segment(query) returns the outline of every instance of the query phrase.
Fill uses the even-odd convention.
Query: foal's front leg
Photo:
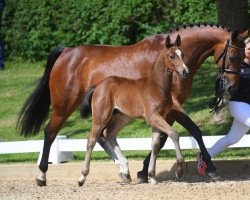
[[[152,150],[150,159],[149,164],[148,170],[149,178],[149,182],[151,182],[153,184],[157,184],[157,182],[155,178],[155,173],[156,159],[158,154],[160,150],[160,139],[161,135],[160,131],[156,130],[158,129],[153,128],[152,135]]]
[[[156,128],[168,135],[172,140],[175,146],[177,162],[179,166],[182,166],[184,162],[184,159],[181,153],[179,142],[179,137],[175,130],[169,125],[159,113],[153,113],[150,118],[147,120],[150,124],[151,125]],[[153,179],[155,179],[155,162],[154,162],[150,160],[151,165],[150,165],[149,169],[151,169],[147,172],[149,172],[149,177]],[[183,171],[178,171],[177,169],[176,174],[176,176],[179,177],[182,175]],[[160,144],[159,142],[158,147]],[[152,156],[151,157],[152,159]]]

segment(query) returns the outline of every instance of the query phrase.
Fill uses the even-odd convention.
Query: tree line
[[[162,33],[181,25],[202,22],[215,23],[218,21],[217,17],[216,0],[114,0],[39,0],[7,0],[2,18],[2,28],[1,30],[4,42],[5,56],[7,59],[20,58],[31,60],[44,60],[51,49],[59,45],[68,46],[74,46],[86,44],[104,44],[121,45],[132,44],[148,36],[158,32]]]

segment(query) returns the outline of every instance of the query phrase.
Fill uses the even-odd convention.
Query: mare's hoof
[[[84,182],[82,182],[78,181],[78,185],[79,187],[83,186]]]
[[[210,178],[215,181],[220,179],[220,177],[217,173],[216,171],[206,171],[206,175]]]
[[[142,172],[144,171],[139,171],[137,174],[137,181],[139,184],[144,183],[148,183],[148,173]]]
[[[157,179],[151,178],[150,177],[148,182],[152,184],[153,185],[155,185],[159,183],[155,180]]]
[[[119,175],[121,178],[123,183],[128,183],[132,182],[132,180],[130,174],[119,173]]]
[[[41,186],[46,186],[46,181],[42,181],[42,180],[36,178],[36,182],[38,186],[43,187]]]

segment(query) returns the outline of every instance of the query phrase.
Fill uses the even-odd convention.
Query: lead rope
[[[224,105],[223,100],[223,96],[215,96],[214,98],[210,100],[209,104],[209,108],[212,110],[209,112],[217,113],[223,106]]]

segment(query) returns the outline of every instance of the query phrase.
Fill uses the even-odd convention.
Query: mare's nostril
[[[234,86],[230,86],[228,89],[228,91],[231,95],[235,93],[236,89]]]

